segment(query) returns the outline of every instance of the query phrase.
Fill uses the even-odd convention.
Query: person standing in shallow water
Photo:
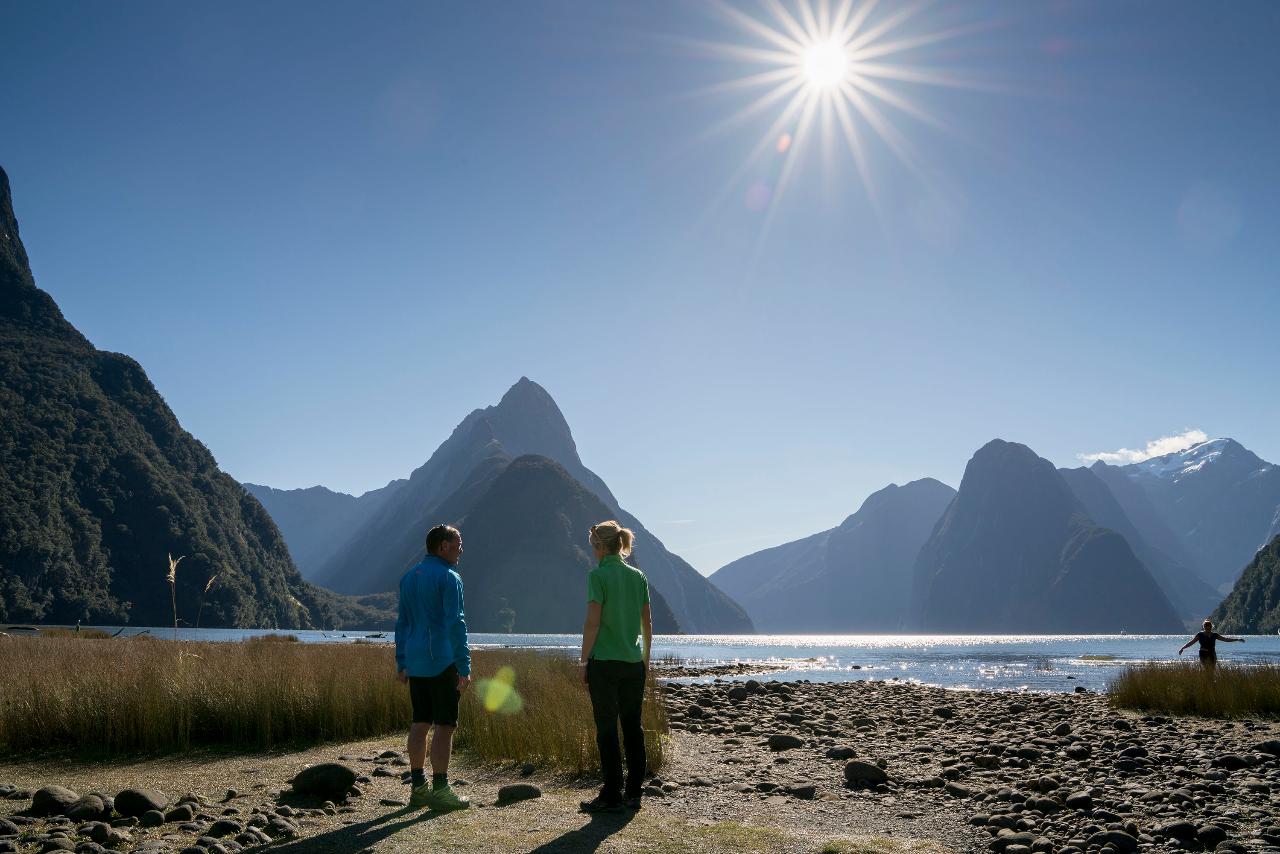
[[[652,641],[652,622],[648,583],[643,573],[623,561],[632,551],[633,533],[612,519],[591,527],[588,537],[599,565],[589,574],[587,611],[581,654],[583,679],[589,689],[604,783],[598,797],[580,805],[587,812],[619,812],[625,807],[639,810],[646,763],[644,736],[641,719]],[[620,720],[626,759],[625,787],[617,733]]]
[[[1213,623],[1207,619],[1203,623],[1203,629],[1194,636],[1179,649],[1179,656],[1189,647],[1196,643],[1200,645],[1199,654],[1200,662],[1207,667],[1212,667],[1216,665],[1216,641],[1231,642],[1245,642],[1244,638],[1233,638],[1222,635],[1213,630]]]
[[[443,811],[468,808],[469,801],[456,795],[448,785],[448,769],[453,736],[457,726],[460,695],[469,686],[471,665],[463,605],[463,584],[455,568],[463,551],[461,533],[450,525],[436,525],[426,536],[426,556],[402,577],[399,588],[399,613],[395,631],[397,679],[409,687],[413,716],[407,742],[411,771],[411,806]],[[428,786],[424,770],[429,730],[432,780]]]

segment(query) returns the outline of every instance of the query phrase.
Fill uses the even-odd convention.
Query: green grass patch
[[[395,679],[394,648],[383,644],[309,644],[286,642],[218,643],[51,637],[0,639],[0,751],[16,755],[75,749],[91,755],[162,754],[204,747],[256,750],[367,738],[406,731],[412,714],[407,689]],[[589,698],[573,660],[526,650],[480,650],[472,655],[477,686],[463,696],[457,741],[485,760],[531,761],[581,772],[598,768]],[[655,770],[661,767],[668,723],[651,681],[644,713],[650,762]]]
[[[1128,666],[1108,684],[1109,700],[1112,707],[1223,718],[1244,717],[1280,717],[1280,665],[1262,665],[1221,664],[1211,668],[1196,662],[1153,663]]]

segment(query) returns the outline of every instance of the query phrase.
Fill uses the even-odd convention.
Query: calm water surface
[[[958,689],[1045,691],[1072,691],[1077,685],[1100,692],[1124,665],[1137,662],[1177,660],[1177,649],[1189,635],[994,635],[984,636],[898,635],[657,635],[654,640],[654,660],[668,657],[698,664],[761,663],[781,665],[783,669],[767,675],[741,678],[831,681],[891,679]],[[580,635],[472,633],[471,642],[477,648],[511,647],[556,650],[575,655],[580,646]],[[1248,636],[1244,644],[1219,644],[1220,661],[1280,664],[1280,636]],[[393,643],[393,633],[290,631],[305,643],[351,643],[359,637],[380,643]],[[273,632],[261,630],[179,629],[180,640],[236,641]],[[162,637],[173,637],[173,629],[127,627],[125,636],[144,631]],[[1183,656],[1195,661],[1194,646]]]

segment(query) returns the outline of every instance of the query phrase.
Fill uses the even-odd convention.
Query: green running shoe
[[[432,791],[430,783],[424,783],[424,784],[413,788],[409,802],[410,807],[417,808],[422,808],[431,804]]]
[[[471,805],[469,799],[458,796],[448,785],[431,791],[426,802],[430,809],[437,812],[445,812],[466,809]]]

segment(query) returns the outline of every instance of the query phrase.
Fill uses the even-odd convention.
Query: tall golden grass
[[[473,688],[463,696],[457,740],[483,759],[520,759],[546,762],[581,772],[598,769],[594,722],[589,697],[576,662],[567,657],[526,650],[485,650],[473,655]],[[648,763],[655,772],[662,766],[669,726],[659,687],[651,675],[648,681],[642,718]]]
[[[1108,685],[1109,701],[1113,707],[1227,718],[1231,717],[1280,716],[1280,665],[1244,665],[1223,663],[1209,669],[1196,662],[1171,662],[1134,665],[1126,668]]]
[[[50,749],[74,748],[95,754],[176,752],[203,745],[252,750],[404,733],[412,716],[407,690],[394,677],[394,651],[388,644],[210,643],[74,637],[6,637],[0,645],[0,752],[36,753]],[[465,694],[460,710],[459,743],[483,759],[539,762],[579,771],[597,768],[589,699],[572,660],[533,651],[481,650],[473,655],[474,676],[480,687]],[[651,768],[660,768],[667,720],[651,684],[645,719]]]

